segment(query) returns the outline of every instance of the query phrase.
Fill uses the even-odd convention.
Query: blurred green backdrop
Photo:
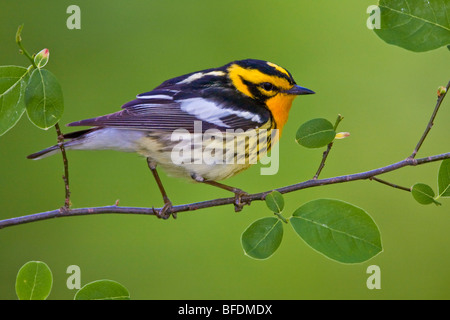
[[[62,83],[66,109],[61,124],[117,111],[138,93],[149,91],[166,79],[189,72],[222,65],[236,59],[254,58],[272,61],[288,69],[299,84],[316,91],[317,95],[298,98],[294,103],[280,146],[280,169],[276,176],[260,176],[258,166],[226,182],[250,192],[258,192],[312,178],[319,163],[323,150],[306,150],[293,141],[298,125],[310,119],[323,116],[333,122],[339,112],[345,117],[339,129],[352,133],[349,138],[336,142],[322,175],[327,177],[364,171],[402,160],[411,153],[426,125],[435,103],[437,87],[449,81],[449,53],[446,48],[419,54],[385,44],[366,25],[366,8],[377,1],[322,0],[308,1],[203,1],[199,0],[147,1],[0,1],[0,65],[28,65],[27,59],[19,54],[14,38],[18,25],[24,23],[23,44],[32,53],[45,47],[50,49],[49,68]],[[256,202],[237,214],[230,206],[179,214],[178,220],[161,221],[151,216],[101,215],[48,220],[0,230],[0,299],[15,299],[14,284],[17,270],[28,260],[43,260],[54,273],[54,286],[49,299],[72,299],[75,292],[66,288],[66,268],[74,263],[80,267],[82,285],[97,279],[113,279],[127,286],[133,299],[450,299],[449,251],[450,203],[443,198],[443,207],[418,205],[409,194],[367,180],[306,190],[286,195],[286,217],[306,201],[322,197],[342,199],[361,207],[369,212],[380,228],[385,251],[363,264],[346,265],[333,262],[310,248],[286,225],[282,245],[269,260],[257,261],[245,256],[240,245],[240,235],[252,221],[270,214],[263,203]],[[57,156],[40,161],[26,160],[26,155],[55,143],[56,132],[38,130],[24,116],[17,126],[0,138],[0,219],[55,209],[63,204],[62,160]],[[110,151],[82,152],[69,152],[70,174],[73,207],[111,205],[118,199],[123,206],[161,206],[162,200],[144,159],[136,155]],[[229,196],[225,191],[168,177],[162,172],[162,178],[173,202],[179,204]],[[450,102],[446,100],[432,130],[419,155],[425,156],[449,151],[449,130]],[[408,186],[421,181],[436,188],[438,162],[423,166],[403,169],[384,176],[389,181]],[[67,8],[71,3],[81,7],[81,31],[66,28]],[[366,289],[367,267],[374,264],[381,268],[381,290]]]

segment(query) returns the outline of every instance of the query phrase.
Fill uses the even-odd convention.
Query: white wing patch
[[[193,74],[187,78],[177,83],[177,85],[190,83],[203,77],[204,76],[209,76],[207,75],[216,76],[223,76],[226,74],[222,71],[212,71],[207,73],[199,72]]]
[[[225,123],[220,119],[231,115],[236,115],[245,119],[251,119],[251,121],[261,123],[262,121],[259,115],[252,113],[248,111],[240,111],[221,107],[214,102],[208,101],[202,98],[192,98],[181,101],[180,109],[183,111],[195,116],[201,120],[212,123],[219,126],[226,127],[231,127]]]
[[[157,94],[153,95],[138,95],[137,98],[142,99],[160,99],[169,100],[173,100],[173,97],[171,96],[160,94]]]

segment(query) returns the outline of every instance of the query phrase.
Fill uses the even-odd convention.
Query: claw
[[[239,189],[237,189],[234,191],[235,195],[235,200],[234,202],[235,212],[239,212],[242,211],[243,207],[248,204],[248,205],[251,204],[247,201],[243,202],[241,198],[243,198],[241,197],[249,194]]]
[[[70,209],[66,206],[63,206],[59,208],[59,212],[62,214],[66,214],[69,213]]]
[[[176,213],[172,213],[172,203],[169,201],[168,200],[160,210],[156,210],[153,206],[152,209],[154,214],[159,218],[166,220],[172,215],[175,220],[177,218],[177,214]]]

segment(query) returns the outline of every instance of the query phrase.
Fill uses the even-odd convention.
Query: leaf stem
[[[397,185],[389,182],[385,180],[380,179],[374,176],[373,176],[368,179],[371,180],[372,180],[389,186],[395,188],[409,192],[411,192],[411,188],[409,188]]]
[[[340,123],[344,118],[341,114],[338,114],[338,116],[335,122],[334,127],[333,126],[334,131],[336,131],[338,126]]]
[[[288,222],[288,220],[280,213],[274,212],[275,215],[282,221],[287,224]]]
[[[21,33],[23,28],[23,24],[19,26],[17,31],[16,34],[16,42],[18,45],[20,49],[20,51],[19,52],[27,57],[32,64],[33,68],[36,68],[37,70],[37,67],[33,58],[23,46],[22,43]]]

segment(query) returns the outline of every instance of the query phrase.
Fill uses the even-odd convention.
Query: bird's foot
[[[247,195],[249,194],[240,189],[235,188],[233,191],[235,195],[234,208],[235,206],[235,212],[239,212],[242,211],[243,207],[246,205],[250,205],[250,201],[244,201],[243,202],[242,197]]]
[[[171,216],[175,219],[177,218],[177,214],[174,212],[172,212],[173,205],[172,204],[170,200],[167,200],[162,208],[158,210],[154,208],[151,209],[153,209],[153,213],[159,218],[166,220]]]

